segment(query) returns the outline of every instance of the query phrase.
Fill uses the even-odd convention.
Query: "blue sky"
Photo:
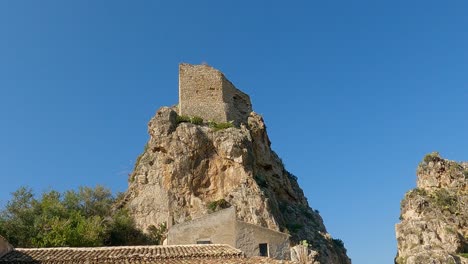
[[[415,187],[415,168],[426,153],[438,150],[444,157],[454,160],[468,160],[467,119],[468,81],[468,21],[466,1],[187,1],[0,1],[0,205],[4,205],[14,190],[26,184],[38,193],[50,189],[66,190],[83,185],[104,184],[115,192],[124,191],[135,160],[147,140],[147,122],[160,106],[177,104],[178,62],[207,63],[223,71],[236,86],[251,96],[255,111],[264,116],[273,147],[291,172],[297,175],[312,207],[319,210],[330,233],[343,240],[354,263],[392,263],[396,250],[394,224],[398,222],[400,201],[407,190]]]

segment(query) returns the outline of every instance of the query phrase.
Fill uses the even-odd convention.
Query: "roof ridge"
[[[78,251],[89,250],[94,251],[114,249],[136,249],[159,248],[169,248],[192,247],[201,247],[199,248],[206,247],[228,247],[235,251],[242,252],[241,250],[235,248],[230,245],[226,244],[186,244],[184,245],[148,245],[126,246],[115,246],[93,247],[55,247],[33,248],[15,248],[15,250],[20,251],[35,251],[39,250],[43,251],[62,250],[74,250]]]

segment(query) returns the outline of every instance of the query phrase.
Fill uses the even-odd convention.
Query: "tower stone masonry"
[[[247,119],[252,110],[252,106],[249,96],[236,88],[221,72],[207,65],[194,65],[183,63],[179,65],[179,115],[194,116],[198,116],[207,121],[224,122],[232,122],[237,126],[243,123],[247,123]]]

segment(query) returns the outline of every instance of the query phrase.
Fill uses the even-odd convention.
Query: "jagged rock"
[[[13,250],[14,249],[12,245],[2,236],[0,234],[0,257],[1,257],[7,254]]]
[[[229,128],[218,131],[206,125],[195,125],[187,122],[176,124],[175,111],[163,106],[149,123],[150,139],[131,176],[126,199],[126,206],[134,217],[139,227],[145,229],[151,225],[157,226],[165,221],[170,225],[196,218],[208,213],[207,205],[211,202],[224,199],[237,209],[237,218],[243,221],[281,231],[291,232],[293,241],[310,240],[312,248],[319,253],[319,263],[350,263],[345,253],[345,249],[341,247],[327,234],[320,215],[311,209],[294,176],[286,171],[280,159],[271,149],[264,122],[259,115],[252,113],[249,118],[249,127]]]
[[[321,262],[316,261],[319,255],[318,252],[309,249],[308,245],[304,245],[300,244],[291,248],[291,260],[296,263],[301,264],[317,264]]]
[[[207,122],[188,122],[177,114],[179,107],[162,107],[151,120],[148,127],[150,138],[143,153],[137,160],[134,171],[129,178],[129,187],[122,205],[129,209],[139,227],[145,230],[151,225],[157,226],[165,221],[170,226],[196,218],[209,213],[208,207],[210,203],[224,199],[228,203],[236,208],[237,219],[250,223],[291,234],[291,241],[296,242],[308,239],[311,249],[315,251],[316,264],[351,264],[341,240],[333,239],[327,232],[320,215],[309,207],[308,202],[297,182],[297,178],[285,169],[281,160],[276,153],[272,151],[265,124],[261,116],[253,112],[249,113],[246,124],[240,118],[235,126],[222,129]],[[199,69],[210,69],[204,66]]]
[[[433,153],[426,156],[417,168],[417,188],[412,190],[407,193],[401,203],[401,223],[396,225],[396,235],[398,243],[398,253],[394,263],[402,264],[425,263],[440,263],[467,264],[468,260],[463,253],[468,253],[468,194],[467,190],[468,174],[468,168],[467,163],[459,163],[441,158],[438,153]]]

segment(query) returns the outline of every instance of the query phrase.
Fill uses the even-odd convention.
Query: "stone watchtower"
[[[250,99],[248,95],[237,89],[234,86],[221,72],[207,65],[193,65],[183,63],[179,65],[179,115],[198,116],[208,121],[223,122],[228,122],[232,121],[236,125],[243,123],[247,123],[247,118],[252,111],[252,107]]]

